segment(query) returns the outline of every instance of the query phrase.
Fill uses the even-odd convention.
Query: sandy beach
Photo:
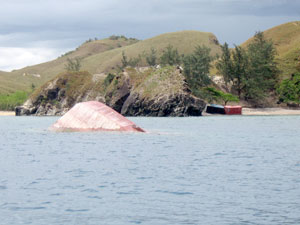
[[[300,115],[300,109],[294,109],[276,108],[243,108],[242,110],[242,114],[245,115],[281,115]]]
[[[243,108],[242,111],[242,115],[251,116],[255,116],[259,115],[263,116],[280,115],[300,115],[300,109],[294,109],[276,108]],[[0,111],[0,116],[15,116],[15,112],[13,111]],[[210,114],[203,112],[204,117],[205,116],[212,115],[217,115],[215,114]]]
[[[247,116],[266,116],[283,115],[300,115],[300,109],[296,109],[278,108],[243,108],[242,111],[242,115]],[[202,114],[204,116],[222,116],[222,114],[214,114],[206,113],[204,110]]]
[[[13,111],[0,111],[0,116],[15,116],[15,112]]]

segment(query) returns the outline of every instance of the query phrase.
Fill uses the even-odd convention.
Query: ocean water
[[[0,117],[0,225],[31,224],[41,225],[58,224],[213,224],[300,224],[300,116],[214,116],[190,118],[129,118],[149,133],[139,133],[100,132],[94,133],[55,133],[46,129],[59,118],[55,117]]]

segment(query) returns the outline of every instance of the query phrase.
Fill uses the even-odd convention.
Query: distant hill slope
[[[278,54],[277,59],[279,67],[281,71],[282,77],[286,77],[295,72],[296,72],[296,66],[300,59],[300,21],[294,21],[296,22],[291,22],[274,27],[263,32],[267,39],[272,39],[273,42]],[[251,38],[241,45],[244,47],[246,46],[251,42],[252,38]]]
[[[31,85],[34,84],[37,88],[54,77],[59,73],[65,70],[65,66],[68,58],[75,58],[77,57],[83,59],[92,55],[129,45],[138,42],[138,40],[134,39],[119,38],[114,40],[108,39],[88,41],[83,44],[73,51],[68,52],[54,60],[44,63],[32,66],[27,67],[17,70],[10,72],[6,72],[0,71],[0,93],[9,93],[18,90],[23,90],[27,91],[31,89]]]
[[[124,51],[127,57],[131,58],[148,53],[153,46],[157,51],[157,55],[160,56],[163,50],[169,45],[171,45],[178,49],[179,54],[188,54],[192,53],[197,45],[204,45],[212,49],[211,54],[215,55],[220,52],[220,47],[217,38],[212,33],[208,33],[195,31],[182,31],[180,32],[176,32],[163,34],[149,39],[144,40],[132,45],[110,51],[105,52],[100,54],[96,54],[85,59],[83,65],[83,69],[88,71],[92,73],[97,73],[106,72],[112,69],[121,62],[122,51]],[[140,66],[145,66],[145,62],[144,63]]]
[[[82,58],[82,70],[86,70],[92,74],[98,74],[107,72],[115,69],[120,64],[123,50],[129,58],[136,57],[150,51],[151,47],[156,48],[158,57],[165,47],[171,45],[177,48],[180,54],[188,54],[192,52],[197,45],[204,45],[212,49],[211,54],[214,55],[220,52],[220,47],[217,39],[212,33],[208,33],[195,31],[182,31],[180,32],[169,33],[161,35],[142,41],[137,41],[134,39],[128,39],[120,38],[117,40],[113,40],[107,39],[86,43],[82,45],[74,51],[66,54],[58,59],[48,62],[14,71],[10,73],[0,72],[0,93],[7,93],[16,90],[30,90],[32,84],[38,87],[55,77],[58,74],[64,71],[67,58],[73,58],[78,57]],[[143,61],[141,66],[145,65],[145,60]]]

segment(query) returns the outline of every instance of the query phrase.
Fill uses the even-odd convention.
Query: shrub
[[[26,92],[22,91],[18,91],[12,94],[6,95],[0,95],[0,110],[14,110],[15,107],[23,104],[26,100],[28,96],[28,95]]]
[[[291,103],[300,104],[300,73],[295,73],[297,74],[293,74],[290,79],[287,79],[283,80],[277,89],[277,91],[279,95],[279,102]]]
[[[181,61],[181,58],[179,54],[177,49],[174,49],[172,45],[168,45],[168,47],[164,50],[162,55],[160,59],[160,63],[163,65],[179,65]]]
[[[80,71],[81,65],[81,59],[79,58],[75,58],[73,59],[67,58],[67,64],[65,65],[65,69],[70,72],[76,72]]]
[[[109,73],[104,80],[103,85],[104,83],[104,87],[108,87],[111,83],[115,77],[115,76],[116,75]]]
[[[157,54],[156,56],[157,51],[152,47],[149,54],[146,55],[146,60],[150,67],[151,66],[155,66],[156,64],[157,58]]]

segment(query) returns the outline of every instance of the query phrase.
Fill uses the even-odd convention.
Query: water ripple
[[[0,224],[31,224],[35,225],[46,224],[191,224],[212,224],[216,225],[231,224],[300,224],[299,187],[300,181],[299,177],[300,165],[299,157],[300,117],[218,117],[184,118],[129,118],[140,126],[156,132],[141,135],[135,134],[101,132],[93,133],[58,133],[50,132],[46,129],[58,119],[54,117],[0,117],[0,205]]]

